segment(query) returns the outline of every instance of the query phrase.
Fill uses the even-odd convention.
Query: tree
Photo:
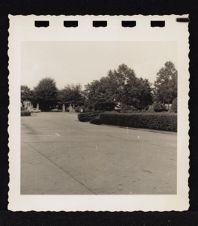
[[[90,83],[85,86],[85,91],[84,91],[86,99],[86,104],[93,107],[98,103],[101,103],[107,101],[112,101],[113,97],[110,92],[110,82],[108,78],[107,77],[103,77],[99,80],[94,80],[94,81]]]
[[[127,76],[133,76],[134,74],[133,70],[132,70],[125,65],[123,64],[118,67],[118,70],[109,70],[108,75],[103,77],[99,80],[95,80],[87,85],[86,84],[85,94],[87,98],[89,104],[94,105],[98,103],[107,102],[112,102],[117,103],[121,101],[123,97],[124,91],[124,87],[127,80]]]
[[[22,85],[21,88],[21,100],[22,104],[23,102],[29,100],[27,101],[32,101],[33,96],[33,92],[31,90],[28,86]]]
[[[57,91],[56,84],[54,80],[50,78],[45,78],[43,79],[42,79],[34,90],[35,102],[36,100],[37,104],[38,102],[41,109],[41,110],[46,111],[50,110],[52,108],[56,105],[57,101]]]
[[[155,88],[154,89],[154,96],[156,101],[161,103],[164,104],[168,104],[168,105],[172,103],[173,99],[177,97],[177,71],[173,63],[169,61],[165,63],[164,67],[161,68],[157,74],[157,78],[154,84]]]
[[[141,78],[137,78],[134,71],[126,65],[122,63],[117,70],[110,70],[107,76],[103,77],[99,80],[96,80],[86,86],[85,92],[87,101],[90,105],[95,106],[96,104],[104,102],[105,103],[109,102],[110,103],[121,103],[121,105],[128,105],[133,106],[139,109],[143,109],[152,103],[152,98],[150,85],[148,81]]]
[[[82,94],[82,90],[80,85],[67,85],[66,87],[58,92],[58,99],[60,103],[64,103],[65,104],[70,105],[70,104],[74,106],[80,106],[84,104],[84,98]]]
[[[134,84],[137,79],[134,71],[126,65],[124,64],[120,64],[122,65],[119,65],[117,70],[112,71],[110,70],[108,74],[109,79],[110,77],[111,85],[111,92],[113,95],[113,97],[116,102],[120,102],[124,104],[126,97],[127,89],[128,91],[135,88]]]
[[[135,78],[128,80],[126,84],[125,85],[121,102],[122,104],[132,106],[140,110],[147,108],[152,102],[152,97],[150,84],[147,79],[137,78],[135,76]]]
[[[173,98],[171,109],[171,111],[177,113],[177,98],[175,98],[174,100]]]
[[[111,79],[113,86],[112,84],[112,88],[115,92],[114,95],[114,99],[118,102],[119,102],[123,105],[127,105],[132,106],[140,110],[145,108],[150,104],[152,103],[152,98],[150,84],[147,79],[137,78],[135,72],[135,71],[124,64],[123,64],[119,66],[117,70],[111,71],[110,71],[108,75]]]

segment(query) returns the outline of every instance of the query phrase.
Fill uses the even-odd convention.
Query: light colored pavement
[[[171,194],[176,193],[176,144],[177,134],[173,133],[135,129],[120,128],[115,126],[99,125],[95,125],[87,123],[79,122],[76,114],[66,113],[38,113],[28,117],[21,117],[22,140],[21,145],[21,193],[24,194]]]

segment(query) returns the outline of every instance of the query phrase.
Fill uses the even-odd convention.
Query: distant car
[[[119,106],[115,106],[114,110],[118,112],[122,111],[121,110],[121,107]]]
[[[41,110],[34,108],[29,111],[32,113],[40,113],[41,111]]]

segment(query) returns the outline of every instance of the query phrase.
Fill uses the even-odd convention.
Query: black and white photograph
[[[176,184],[177,162],[177,75],[177,46],[175,42],[30,42],[23,42],[22,47],[21,105],[21,194],[175,194],[177,188]]]
[[[91,27],[92,17],[87,16],[78,18],[78,27],[67,28],[63,26],[64,17],[38,17],[42,20],[50,19],[49,27],[38,27],[33,25],[38,16],[28,16],[24,22],[23,16],[11,16],[9,60],[11,100],[10,109],[10,125],[9,129],[10,139],[10,193],[9,197],[11,209],[18,210],[149,210],[183,210],[188,208],[188,92],[188,31],[186,26],[178,25],[174,16],[165,16],[166,28],[153,28],[144,22],[160,18],[154,16],[148,17],[136,16],[137,25],[133,28],[123,28],[120,17],[97,17],[97,19],[107,19],[107,28],[102,27],[96,28]]]

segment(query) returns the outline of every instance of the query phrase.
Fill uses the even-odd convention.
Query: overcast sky
[[[110,69],[117,69],[118,65],[123,63],[135,70],[137,77],[147,78],[150,82],[154,82],[156,78],[156,74],[166,61],[172,61],[177,69],[177,47],[176,42],[136,42],[131,42],[22,42],[22,65],[21,84],[29,86],[31,88],[35,87],[42,78],[49,77],[53,78],[56,82],[57,87],[61,89],[68,84],[80,84],[84,85],[107,74]]]

